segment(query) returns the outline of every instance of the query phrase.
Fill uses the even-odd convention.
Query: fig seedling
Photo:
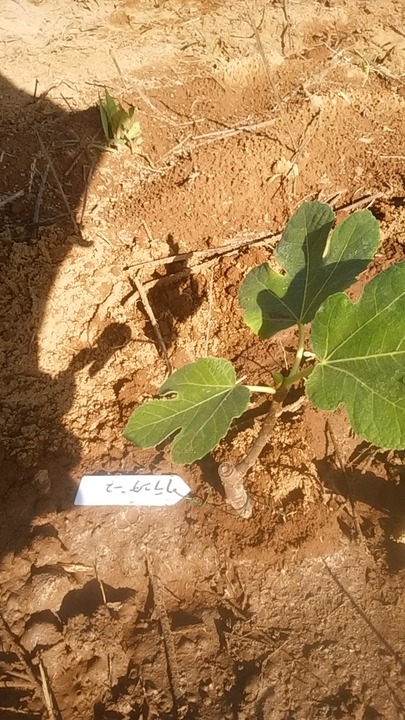
[[[302,205],[288,222],[274,255],[282,274],[266,263],[249,271],[240,289],[239,298],[245,322],[259,338],[269,338],[290,327],[297,326],[298,336],[295,359],[287,372],[273,373],[270,386],[247,385],[238,381],[233,365],[226,359],[210,357],[200,359],[176,370],[165,382],[158,393],[163,397],[146,402],[132,414],[123,435],[137,446],[144,448],[153,447],[171,438],[173,461],[182,464],[193,463],[208,454],[226,434],[232,422],[247,410],[252,393],[264,392],[272,396],[271,407],[259,435],[247,456],[238,465],[227,461],[218,467],[228,501],[245,518],[251,514],[249,500],[243,485],[243,478],[254,463],[268,440],[288,390],[297,383],[304,383],[307,396],[315,407],[325,411],[333,411],[344,405],[352,428],[363,439],[384,449],[405,449],[405,261],[394,265],[376,275],[365,286],[359,299],[353,303],[344,292],[368,266],[378,249],[380,236],[378,223],[369,210],[356,211],[333,229],[335,217],[329,205],[318,202],[307,202]],[[309,353],[305,353],[305,328],[310,325]]]

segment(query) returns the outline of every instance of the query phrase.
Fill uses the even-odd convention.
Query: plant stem
[[[312,371],[312,367],[299,371],[304,351],[305,333],[305,328],[304,324],[298,324],[298,345],[294,361],[288,376],[284,378],[282,385],[277,390],[264,386],[247,386],[251,392],[264,392],[273,394],[270,410],[266,416],[258,436],[244,459],[237,465],[227,462],[222,463],[218,468],[218,472],[225,491],[226,500],[242,518],[251,518],[252,509],[249,497],[244,487],[243,480],[248,471],[256,462],[268,441],[280,414],[282,404],[292,384],[307,376]]]
[[[288,388],[295,383],[302,379],[304,379],[309,376],[314,368],[314,365],[311,365],[300,371],[295,374],[289,374],[285,379],[285,384]]]
[[[294,361],[289,374],[287,380],[291,377],[296,375],[298,373],[299,369],[301,363],[304,350],[305,336],[305,326],[302,324],[298,324],[298,344],[296,353]]]
[[[268,441],[269,436],[273,429],[277,419],[277,414],[288,392],[288,388],[283,386],[276,392],[272,400],[270,409],[264,420],[260,431],[250,450],[244,459],[236,467],[241,476],[244,477],[257,460]]]
[[[274,394],[276,393],[276,389],[272,387],[266,386],[252,386],[248,385],[250,386],[245,386],[252,392],[257,392],[261,393]]]
[[[225,462],[220,465],[218,469],[220,478],[225,490],[227,501],[236,511],[241,517],[248,518],[251,516],[252,512],[250,500],[243,484],[243,479],[251,467],[254,465],[268,441],[270,435],[277,420],[277,416],[283,402],[288,392],[289,388],[283,385],[274,395],[270,409],[264,421],[260,431],[250,450],[242,462],[235,466],[229,462]]]
[[[234,509],[238,515],[246,519],[252,516],[252,508],[250,500],[243,483],[243,475],[240,474],[238,467],[228,462],[224,462],[219,465],[218,471],[225,493],[226,500]]]

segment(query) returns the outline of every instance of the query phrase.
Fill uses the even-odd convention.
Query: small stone
[[[30,653],[39,648],[46,648],[51,647],[58,643],[62,638],[62,634],[57,625],[57,621],[55,617],[55,623],[43,621],[36,622],[27,629],[23,634],[21,638],[21,643]]]
[[[51,482],[48,471],[45,469],[39,471],[35,474],[33,482],[43,497],[49,495],[51,488]]]

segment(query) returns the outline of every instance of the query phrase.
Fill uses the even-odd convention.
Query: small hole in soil
[[[59,534],[55,527],[49,523],[45,523],[47,524],[38,525],[33,528],[31,534],[31,538],[41,537],[42,538],[49,537],[53,537],[59,539]]]
[[[202,620],[192,614],[182,610],[178,610],[171,613],[170,614],[172,630],[176,630],[185,627],[197,625],[202,623]]]
[[[62,629],[61,623],[58,617],[50,610],[46,610],[38,612],[32,614],[26,623],[25,628],[26,630],[30,629],[34,625],[40,623],[46,623],[54,625],[58,630]]]
[[[284,510],[290,509],[296,505],[301,504],[304,500],[304,491],[300,488],[294,488],[283,500],[282,506]]]
[[[99,583],[94,579],[85,584],[84,587],[78,590],[74,590],[66,594],[60,608],[58,615],[64,624],[68,618],[81,614],[89,616],[95,613],[96,611],[104,602],[102,597]],[[134,589],[126,588],[115,588],[104,583],[103,586],[107,602],[122,602],[131,598],[135,595]]]
[[[94,720],[123,720],[123,714],[115,711],[106,710],[104,702],[99,702],[94,705]]]

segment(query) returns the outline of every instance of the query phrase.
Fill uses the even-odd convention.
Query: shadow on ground
[[[26,542],[31,520],[38,514],[71,506],[74,489],[68,473],[80,457],[80,442],[63,426],[63,417],[71,405],[75,387],[75,372],[86,365],[95,372],[111,354],[110,335],[115,343],[117,331],[126,337],[128,328],[104,328],[94,347],[79,353],[64,371],[53,377],[40,370],[38,362],[38,337],[49,293],[61,264],[74,244],[87,245],[80,230],[80,205],[89,177],[103,154],[90,146],[97,140],[102,143],[97,107],[80,112],[64,111],[44,98],[35,98],[17,89],[5,77],[0,77],[1,119],[0,242],[0,334],[1,340],[0,363],[1,390],[0,451],[0,553],[21,548]],[[48,247],[41,241],[42,227],[55,228],[54,243]]]

